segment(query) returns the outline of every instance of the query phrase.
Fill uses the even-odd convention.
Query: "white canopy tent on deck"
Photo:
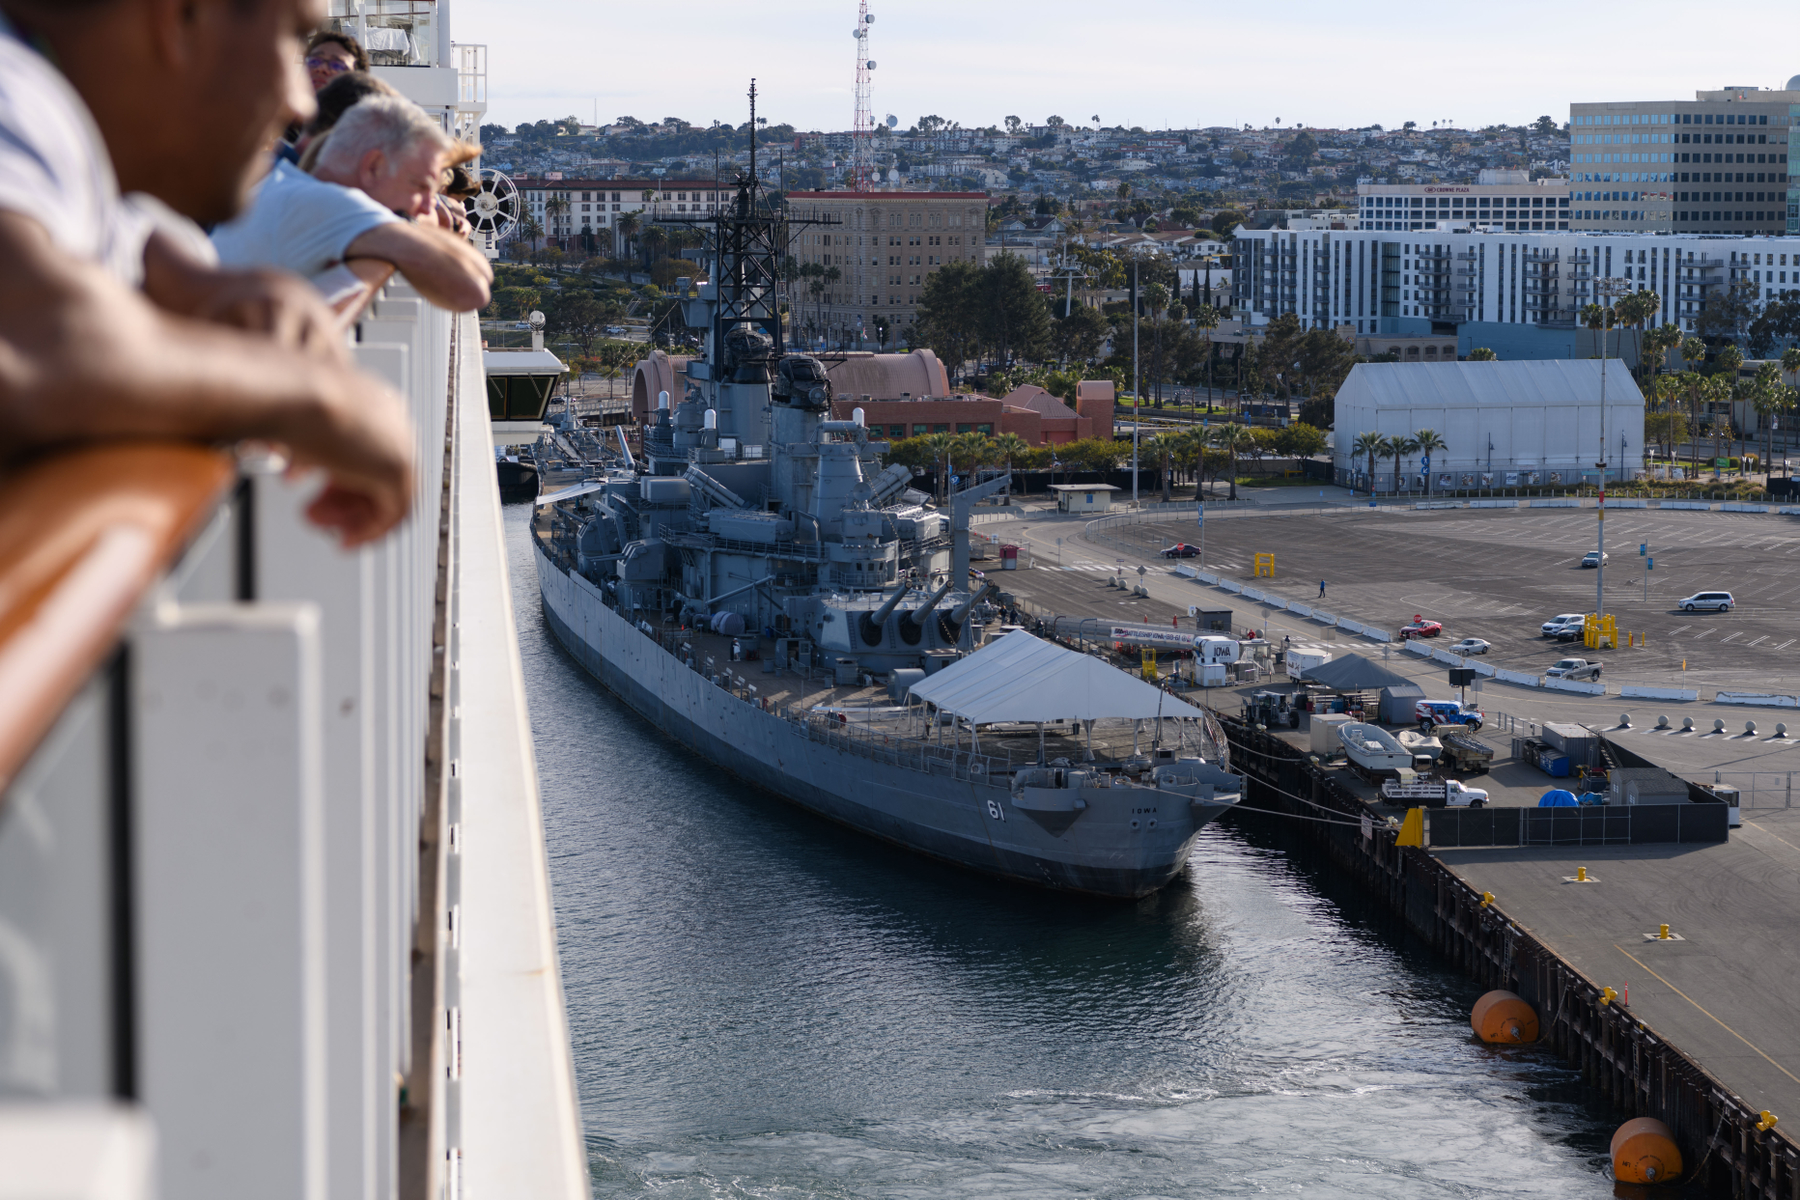
[[[1078,721],[1088,735],[1090,759],[1092,724],[1101,719],[1129,719],[1135,722],[1165,718],[1204,720],[1205,712],[1092,656],[1070,650],[1017,629],[911,687],[910,695],[969,725],[974,739],[976,726],[999,723],[1038,724],[1041,744],[1045,722]]]

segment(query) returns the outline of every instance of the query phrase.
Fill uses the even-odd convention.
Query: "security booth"
[[[1106,484],[1056,484],[1049,489],[1057,494],[1059,511],[1064,513],[1077,512],[1102,512],[1110,509],[1112,493],[1119,491],[1118,487]]]

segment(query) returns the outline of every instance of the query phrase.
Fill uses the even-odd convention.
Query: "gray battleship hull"
[[[874,761],[839,739],[820,739],[803,724],[752,705],[683,664],[606,604],[597,588],[582,576],[561,570],[539,545],[534,548],[544,616],[556,640],[598,681],[667,735],[719,767],[818,815],[916,852],[999,877],[1061,890],[1119,898],[1141,898],[1171,881],[1185,863],[1201,828],[1231,806],[1167,797],[1148,809],[1141,791],[1133,801],[1124,788],[1077,814],[1036,813],[1014,806],[1009,787],[977,782],[937,770]]]

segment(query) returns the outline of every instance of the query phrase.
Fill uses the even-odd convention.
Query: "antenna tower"
[[[873,139],[874,124],[872,115],[869,52],[869,36],[874,17],[870,14],[868,0],[860,0],[858,20],[854,33],[856,44],[855,111],[854,117],[851,174],[852,191],[871,192],[874,186]]]

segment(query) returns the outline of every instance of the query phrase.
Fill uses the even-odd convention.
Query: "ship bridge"
[[[588,1184],[557,958],[535,769],[502,540],[489,402],[476,317],[443,313],[395,281],[356,321],[353,355],[410,400],[421,467],[409,522],[377,545],[345,553],[302,518],[314,486],[284,479],[282,463],[189,445],[115,442],[43,458],[0,484],[0,1195],[131,1198],[586,1197]]]

